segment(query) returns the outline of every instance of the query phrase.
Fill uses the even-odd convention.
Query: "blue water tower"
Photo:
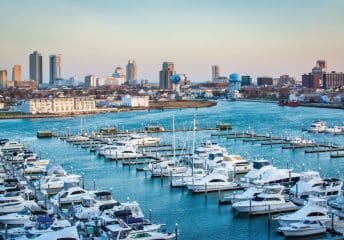
[[[229,90],[230,92],[239,91],[241,87],[241,78],[239,74],[237,73],[233,73],[229,75]]]

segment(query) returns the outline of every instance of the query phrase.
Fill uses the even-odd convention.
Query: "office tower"
[[[7,70],[0,70],[0,88],[6,88],[7,80]]]
[[[316,66],[320,68],[322,71],[322,72],[326,72],[327,70],[327,61],[325,60],[317,60],[316,62]]]
[[[212,79],[214,82],[214,79],[218,78],[220,75],[220,69],[218,65],[213,65],[212,68]]]
[[[303,74],[302,77],[302,87],[311,88],[319,88],[320,86],[320,80],[318,75],[314,75],[311,73],[307,74]]]
[[[33,80],[37,81],[38,84],[42,84],[43,82],[42,63],[42,55],[36,51],[34,51],[29,57],[30,79]]]
[[[89,76],[85,76],[85,87],[89,87],[92,88],[97,87],[97,77],[94,75],[87,75]]]
[[[162,67],[162,69],[159,73],[159,85],[160,89],[168,90],[172,90],[172,84],[170,80],[170,78],[174,73],[175,75],[174,64],[175,63],[169,62],[163,62]]]
[[[330,73],[324,73],[323,76],[323,87],[324,89],[337,88],[342,88],[344,85],[344,73],[340,72],[340,74],[334,71]]]
[[[241,85],[244,86],[248,86],[252,85],[252,77],[248,75],[245,75],[241,76]]]
[[[56,80],[61,78],[61,56],[60,54],[58,55],[50,55],[49,60],[50,78],[49,84],[52,85],[53,85]]]
[[[266,85],[271,86],[273,85],[273,81],[272,77],[258,77],[257,80],[257,84],[258,86],[262,86]]]
[[[18,82],[16,81],[21,81],[21,65],[15,65],[13,66],[12,75],[12,81]]]
[[[135,84],[137,81],[137,66],[134,59],[132,62],[129,60],[127,65],[126,68],[126,82],[130,85]]]

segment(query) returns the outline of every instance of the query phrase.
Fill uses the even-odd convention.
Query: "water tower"
[[[170,80],[173,85],[173,87],[175,91],[176,95],[180,96],[180,82],[185,80],[185,76],[180,74],[175,74],[170,77]]]

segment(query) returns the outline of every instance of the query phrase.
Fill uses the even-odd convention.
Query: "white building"
[[[97,87],[97,77],[94,75],[88,75],[86,76],[85,77],[85,81],[84,79],[85,85],[85,87],[89,87],[92,88]]]
[[[18,108],[21,112],[29,114],[50,114],[73,113],[93,111],[96,109],[95,99],[92,97],[77,97],[75,98],[61,97],[59,98],[47,98],[31,99],[27,101],[22,102],[22,103]]]
[[[122,97],[122,104],[123,106],[132,107],[149,107],[149,96],[134,96],[126,95]]]

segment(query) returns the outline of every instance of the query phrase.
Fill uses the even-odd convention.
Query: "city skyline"
[[[343,59],[344,35],[340,30],[344,17],[341,12],[344,6],[344,1],[299,1],[293,0],[280,2],[272,1],[244,1],[240,2],[230,1],[172,1],[100,1],[62,1],[56,2],[52,11],[51,3],[38,0],[25,2],[17,1],[6,1],[2,3],[3,12],[0,23],[3,35],[0,41],[0,68],[11,72],[12,67],[17,64],[22,66],[22,80],[29,79],[29,66],[27,56],[36,49],[43,57],[43,78],[45,83],[49,83],[49,55],[58,52],[63,56],[63,68],[62,77],[68,78],[76,74],[81,78],[87,75],[109,76],[118,65],[124,68],[128,59],[135,59],[140,69],[138,79],[146,78],[153,82],[158,83],[162,61],[174,62],[179,72],[186,73],[192,82],[211,81],[211,66],[215,64],[220,66],[222,75],[226,76],[233,71],[255,77],[264,75],[276,77],[286,73],[300,80],[302,74],[309,72],[317,59],[327,59],[330,70],[344,71]],[[170,9],[167,14],[164,8]],[[173,17],[166,15],[173,13]],[[61,12],[56,16],[55,12]]]

